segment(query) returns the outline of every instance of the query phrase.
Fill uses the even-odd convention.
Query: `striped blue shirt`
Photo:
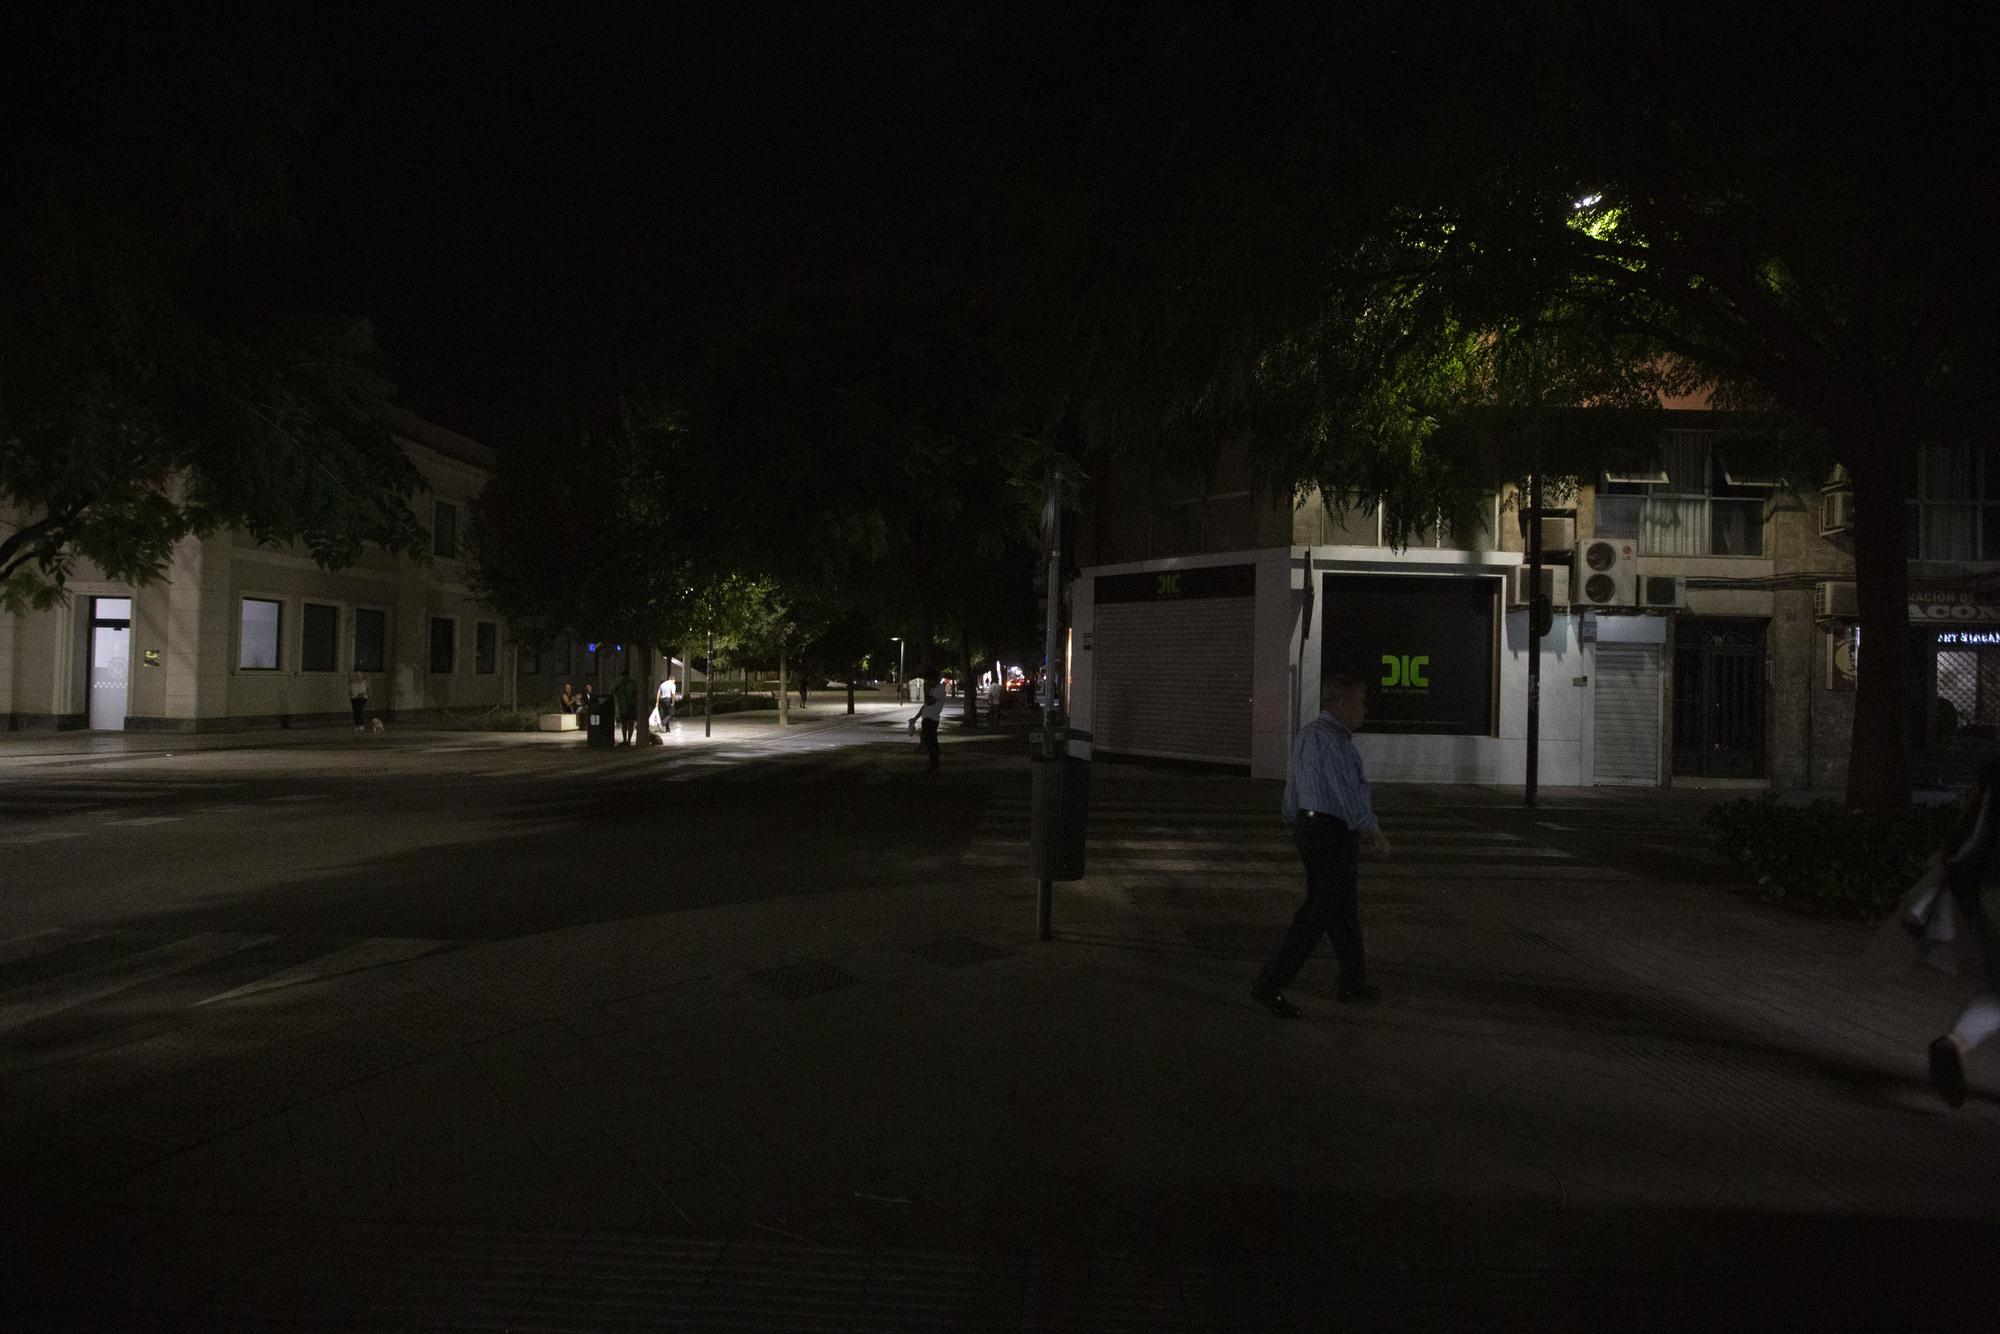
[[[1363,832],[1377,828],[1368,781],[1350,730],[1326,711],[1300,729],[1293,745],[1281,809],[1286,824],[1294,823],[1300,810],[1316,811],[1337,817],[1352,831]]]

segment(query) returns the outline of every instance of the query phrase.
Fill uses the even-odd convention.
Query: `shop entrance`
[[[91,616],[89,630],[89,667],[88,726],[94,730],[123,730],[127,714],[130,678],[131,602],[130,598],[91,598]]]
[[[1675,629],[1673,767],[1678,777],[1758,778],[1764,776],[1765,644],[1767,621],[1750,619],[1681,617]]]

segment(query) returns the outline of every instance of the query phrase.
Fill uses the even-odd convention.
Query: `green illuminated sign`
[[[1403,655],[1383,654],[1380,660],[1386,671],[1380,682],[1383,687],[1428,689],[1430,683],[1425,673],[1431,658],[1427,655]]]

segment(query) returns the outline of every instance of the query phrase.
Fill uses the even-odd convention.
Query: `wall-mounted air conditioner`
[[[1817,620],[1852,619],[1858,618],[1857,585],[1852,581],[1820,581],[1815,588],[1815,616]]]
[[[1847,490],[1833,490],[1822,493],[1821,536],[1830,536],[1849,531],[1853,526],[1854,492]]]
[[[1572,604],[1576,606],[1625,610],[1633,607],[1635,600],[1636,549],[1632,541],[1599,537],[1580,544],[1575,552],[1575,565],[1571,583]]]
[[[1563,566],[1544,565],[1540,571],[1542,590],[1554,607],[1565,607],[1569,604],[1570,570]],[[1528,606],[1528,600],[1530,567],[1524,565],[1515,567],[1510,571],[1509,588],[1509,605],[1516,608]]]
[[[1687,589],[1685,576],[1673,575],[1644,574],[1636,577],[1637,607],[1653,610],[1685,609],[1687,605]]]

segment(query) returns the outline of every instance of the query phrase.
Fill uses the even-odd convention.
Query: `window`
[[[430,625],[430,672],[434,674],[452,674],[455,664],[455,621],[450,618],[432,618]]]
[[[280,663],[281,604],[274,600],[244,598],[241,603],[239,670],[278,670]]]
[[[518,644],[517,649],[518,670],[523,675],[539,675],[541,668],[541,651],[538,646],[527,644]]]
[[[497,624],[488,622],[476,622],[475,627],[475,673],[480,674],[492,674],[496,672],[497,658]]]
[[[458,556],[458,511],[456,505],[439,500],[434,504],[433,552],[436,556],[449,558]]]
[[[366,673],[380,673],[385,670],[386,648],[386,614],[381,610],[358,609],[354,615],[354,669]]]
[[[1958,561],[2000,560],[2000,448],[1957,445],[1929,445],[1920,450],[1916,499],[1910,503],[1906,554],[1913,559]]]
[[[1665,432],[1655,468],[1606,473],[1596,495],[1596,531],[1599,536],[1636,538],[1641,555],[1761,555],[1766,495],[1777,481],[1756,475],[1754,469],[1733,471],[1724,464],[1730,448],[1725,440],[1718,454],[1718,431],[1676,430]],[[1744,440],[1737,448],[1747,461],[1756,450],[1753,443]]]
[[[338,670],[337,651],[339,612],[335,606],[307,602],[303,607],[300,669],[304,672],[332,672]]]

